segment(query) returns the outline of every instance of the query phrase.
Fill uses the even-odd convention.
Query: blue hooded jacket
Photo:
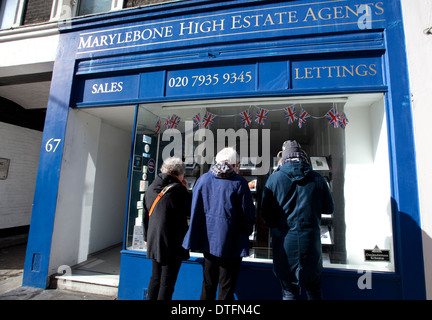
[[[247,181],[239,175],[233,172],[230,174],[221,174],[215,166],[208,172],[200,177],[197,181],[192,192],[192,200],[191,217],[189,229],[183,241],[183,247],[195,251],[209,253],[217,257],[230,258],[244,257],[249,255],[249,236],[252,232],[253,225],[255,221],[255,209]]]
[[[271,175],[267,181],[263,192],[262,207],[262,215],[265,221],[272,229],[272,234],[275,272],[278,277],[295,284],[312,282],[320,276],[322,268],[320,230],[321,214],[331,214],[334,210],[333,199],[326,181],[320,174],[312,170],[309,164],[302,161],[293,161],[285,164],[277,171]]]

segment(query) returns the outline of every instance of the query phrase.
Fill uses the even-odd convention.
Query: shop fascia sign
[[[79,35],[77,54],[82,55],[88,53],[101,52],[124,49],[141,49],[168,46],[200,44],[231,41],[237,39],[245,40],[250,39],[270,38],[274,36],[291,35],[338,31],[336,32],[364,29],[381,28],[385,18],[385,6],[383,1],[377,1],[367,2],[355,0],[330,0],[317,2],[307,1],[295,1],[288,4],[275,4],[239,10],[197,15],[193,16],[126,25],[99,30],[84,32]]]
[[[250,64],[221,66],[178,70],[168,70],[145,72],[136,74],[88,79],[82,79],[77,87],[77,106],[80,107],[82,103],[87,104],[109,102],[130,101],[160,98],[205,97],[210,95],[225,94],[251,93],[271,91],[301,90],[315,88],[322,90],[326,88],[352,88],[357,86],[370,87],[382,87],[384,83],[382,68],[382,59],[379,55],[370,57],[296,61],[285,60]]]

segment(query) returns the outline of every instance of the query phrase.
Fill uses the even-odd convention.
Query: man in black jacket
[[[184,179],[185,166],[181,159],[175,158],[168,158],[164,162],[161,168],[161,173],[156,176],[155,179],[146,192],[144,198],[144,212],[143,216],[144,234],[144,238],[147,243],[147,258],[153,259],[152,270],[152,274],[148,289],[148,300],[171,300],[178,274],[182,261],[189,259],[189,252],[182,247],[182,242],[188,228],[187,218],[190,214],[190,208],[191,202],[190,195],[187,189],[187,183]],[[164,191],[165,192],[162,196],[158,197]]]

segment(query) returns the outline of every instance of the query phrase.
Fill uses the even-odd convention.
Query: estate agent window
[[[385,104],[385,97],[382,93],[346,95],[241,99],[148,104],[139,104],[136,125],[126,249],[146,252],[142,236],[142,202],[145,191],[160,169],[163,157],[180,156],[187,164],[187,176],[190,191],[201,174],[208,171],[218,150],[225,146],[235,146],[241,158],[241,174],[247,179],[255,201],[257,216],[254,231],[250,237],[251,255],[246,260],[262,263],[272,263],[271,240],[268,228],[264,225],[259,208],[263,189],[267,179],[277,166],[278,154],[284,141],[289,139],[298,141],[311,159],[313,168],[323,175],[329,183],[335,202],[335,212],[331,215],[322,215],[321,234],[324,267],[383,271],[394,272],[389,156]]]

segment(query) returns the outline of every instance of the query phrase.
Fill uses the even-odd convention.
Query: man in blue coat
[[[239,156],[233,148],[224,148],[216,156],[216,164],[211,167],[210,171],[200,177],[193,188],[192,203],[190,226],[183,243],[183,248],[204,252],[203,284],[200,300],[215,300],[217,288],[219,283],[218,300],[234,300],[234,293],[242,258],[249,255],[249,236],[252,232],[255,219],[255,209],[247,181],[237,173],[239,164]]]
[[[331,214],[334,210],[334,203],[327,182],[320,174],[312,170],[309,159],[296,141],[284,141],[281,163],[277,171],[272,174],[267,181],[263,192],[262,207],[262,214],[265,221],[271,229],[273,253],[274,272],[280,281],[284,300],[292,300],[298,298],[300,286],[305,286],[308,299],[322,299],[321,282],[322,260],[320,233],[321,214]]]

